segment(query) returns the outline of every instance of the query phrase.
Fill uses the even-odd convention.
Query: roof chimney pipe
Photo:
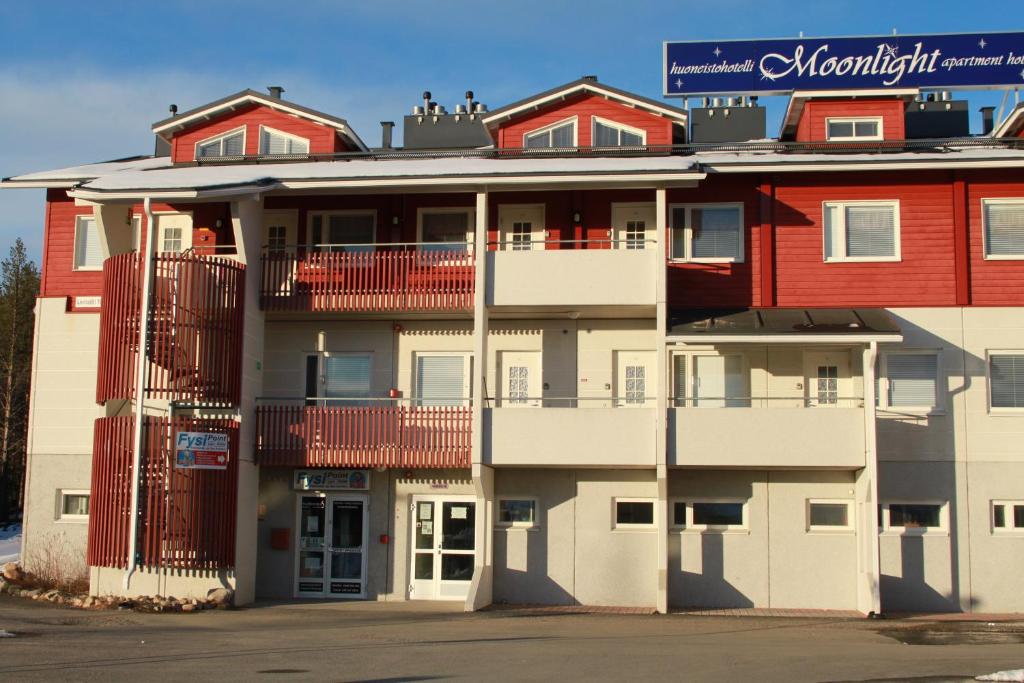
[[[582,77],[582,80],[592,82],[598,82],[598,78],[597,75],[586,75]]]
[[[982,135],[987,135],[991,134],[994,128],[994,116],[995,106],[985,106],[980,108],[980,112],[982,117]]]
[[[392,134],[395,123],[391,121],[382,121],[380,123],[382,127],[382,148],[387,149],[392,149]]]
[[[171,117],[175,117],[177,115],[178,111],[178,107],[177,105],[172,103],[169,107],[169,111],[171,115]]]
[[[473,105],[474,92],[472,90],[468,90],[465,92],[466,108],[466,112],[472,113],[474,108]]]
[[[424,91],[422,94],[423,103],[423,107],[426,114],[431,114],[431,101],[432,93],[429,91]]]
[[[284,88],[280,86],[268,86],[267,88],[268,92],[272,98],[277,99],[281,99],[283,92],[285,92]]]

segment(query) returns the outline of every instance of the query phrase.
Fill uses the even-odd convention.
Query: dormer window
[[[646,131],[634,128],[594,116],[593,121],[593,146],[600,147],[641,146],[646,143]]]
[[[230,157],[243,156],[245,147],[245,126],[212,138],[201,141],[196,145],[196,158]]]
[[[878,141],[883,139],[882,132],[882,117],[859,117],[855,118],[826,118],[826,136],[828,141]]]
[[[577,143],[577,117],[573,117],[524,134],[523,145],[527,148],[560,148],[575,147]]]
[[[309,153],[309,140],[261,125],[260,130],[260,140],[259,155],[305,155]]]

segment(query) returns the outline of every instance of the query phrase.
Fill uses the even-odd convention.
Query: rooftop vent
[[[479,115],[487,111],[486,106],[474,100],[474,92],[468,89],[465,93],[465,103],[453,104],[453,112],[449,113],[445,107],[432,100],[432,94],[429,90],[422,93],[422,104],[413,106],[411,115],[404,117],[404,146],[408,149],[443,149],[484,147],[493,145],[493,139],[483,126]]]
[[[275,99],[281,99],[282,94],[285,92],[284,88],[280,86],[268,86],[267,89],[270,96]]]
[[[596,75],[583,75],[582,80],[590,82],[598,82],[598,76]]]

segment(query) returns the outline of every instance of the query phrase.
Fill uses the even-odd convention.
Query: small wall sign
[[[294,475],[294,488],[300,490],[369,490],[370,474],[368,470],[313,469],[315,470],[295,470]]]
[[[224,433],[184,432],[177,432],[175,442],[175,467],[181,469],[203,469],[226,470],[228,463],[228,435]]]

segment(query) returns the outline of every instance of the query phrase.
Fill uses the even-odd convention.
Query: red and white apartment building
[[[806,608],[854,610],[1023,611],[1018,572],[1024,550],[1024,107],[971,136],[965,101],[909,89],[851,93],[793,93],[778,139],[766,139],[764,108],[749,98],[716,99],[687,110],[584,78],[490,111],[469,97],[450,112],[426,98],[404,121],[404,148],[391,146],[391,123],[373,148],[343,119],[284,100],[280,89],[240,92],[156,122],[157,154],[7,178],[3,186],[46,188],[42,285],[37,307],[25,551],[62,541],[80,557],[96,594],[202,595],[228,585],[241,605],[260,598],[459,599],[471,610],[493,603]],[[227,460],[180,451],[180,433],[225,435]]]

